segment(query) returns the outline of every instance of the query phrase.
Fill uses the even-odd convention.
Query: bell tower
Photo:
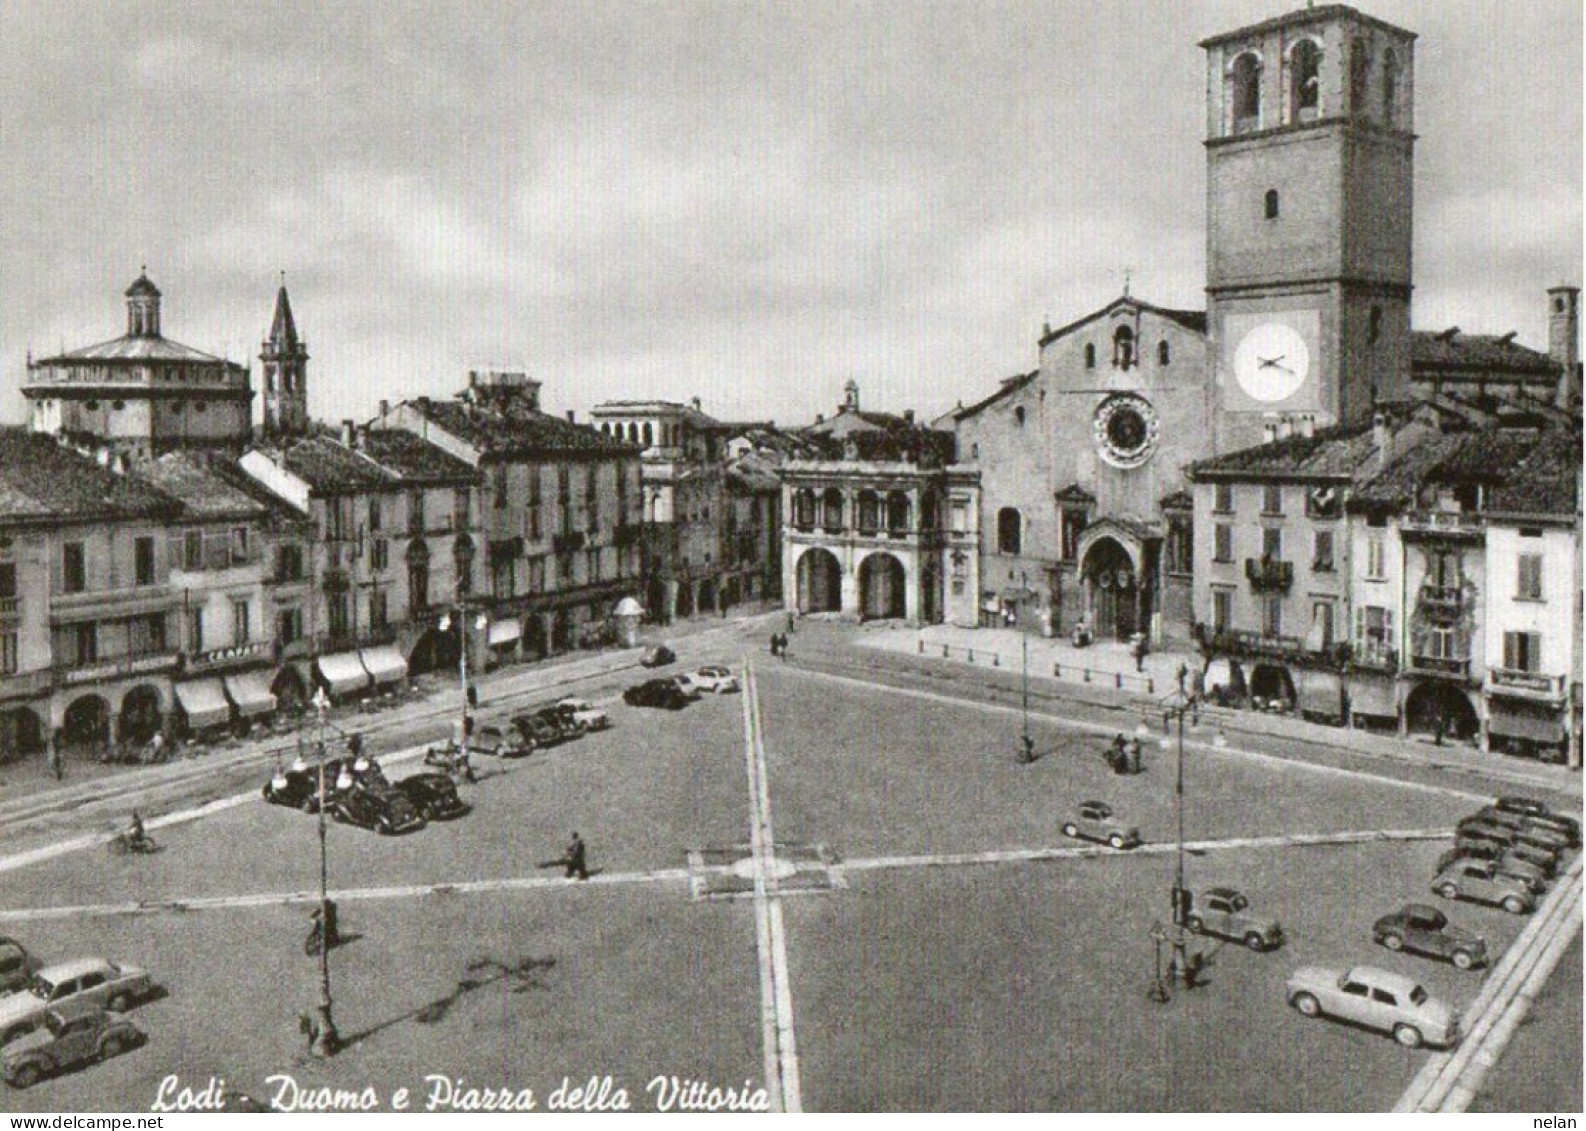
[[[1208,320],[1215,380],[1217,451],[1236,450],[1300,428],[1370,421],[1374,404],[1406,396],[1410,386],[1411,346],[1410,321],[1413,160],[1413,34],[1342,5],[1319,5],[1208,39],[1200,45],[1207,52]]]
[[[298,336],[284,281],[278,292],[271,329],[260,353],[264,379],[263,432],[268,436],[303,435],[308,429],[309,421],[307,405],[306,364],[309,358],[305,343]]]

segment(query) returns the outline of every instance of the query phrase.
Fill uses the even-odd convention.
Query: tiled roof
[[[639,450],[635,446],[609,436],[590,426],[577,424],[519,405],[511,405],[498,409],[472,406],[456,401],[439,401],[422,398],[408,403],[425,419],[476,447],[485,455],[494,456],[551,454],[614,457]]]
[[[56,519],[70,521],[176,517],[181,510],[179,503],[136,475],[118,475],[99,465],[94,458],[66,448],[48,436],[15,429],[0,429],[0,522]]]
[[[1475,381],[1485,374],[1500,374],[1505,377],[1532,375],[1539,381],[1551,384],[1557,379],[1559,365],[1548,355],[1515,343],[1512,335],[1499,336],[1466,334],[1455,331],[1437,333],[1418,331],[1412,332],[1412,372],[1414,376],[1457,380],[1464,375]]]
[[[1372,427],[1368,425],[1348,425],[1320,429],[1310,436],[1296,435],[1200,461],[1191,466],[1190,473],[1195,478],[1280,477],[1285,478],[1334,478],[1350,476],[1376,453],[1376,445]]]
[[[273,453],[287,470],[308,484],[314,494],[322,496],[350,494],[395,485],[398,478],[339,442],[323,436],[315,436],[299,440]]]
[[[208,463],[207,468],[210,473],[224,480],[233,488],[249,496],[265,510],[264,521],[270,529],[283,530],[312,525],[309,516],[276,494],[250,475],[231,459],[217,456]]]
[[[359,441],[363,453],[406,482],[475,483],[478,479],[477,472],[468,464],[421,437],[405,430],[368,430]]]
[[[1039,369],[1030,372],[1003,379],[997,390],[988,396],[966,407],[954,411],[951,415],[954,420],[963,420],[979,413],[991,405],[1027,385],[1039,375]]]
[[[889,413],[857,410],[844,407],[832,416],[798,430],[802,436],[817,440],[822,437],[841,438],[864,432],[890,432],[915,429],[915,425],[902,416]]]
[[[1520,432],[1488,428],[1475,431],[1432,436],[1394,459],[1386,468],[1356,488],[1351,501],[1351,510],[1404,508],[1414,503],[1421,488],[1427,485],[1487,484],[1489,488],[1488,510],[1493,509],[1493,500],[1503,494],[1519,466],[1531,456],[1539,444],[1539,434],[1533,431]],[[1516,500],[1536,493],[1535,485],[1520,490]]]
[[[780,482],[775,473],[775,465],[769,460],[755,452],[748,452],[726,466],[726,476],[729,482],[742,489],[752,492],[767,492],[779,490]]]
[[[1581,511],[1580,482],[1582,462],[1581,436],[1570,429],[1550,429],[1538,438],[1531,451],[1488,495],[1484,509],[1491,514],[1535,515],[1579,520]]]
[[[267,508],[253,496],[209,469],[202,457],[179,452],[173,452],[138,467],[137,474],[183,504],[184,517],[200,520],[238,517],[267,518]]]
[[[211,365],[229,365],[240,370],[244,367],[162,337],[142,336],[124,336],[113,340],[85,347],[56,356],[35,361],[35,367],[86,362],[121,363],[164,362]]]

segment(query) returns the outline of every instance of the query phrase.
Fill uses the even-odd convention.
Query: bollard
[[[974,661],[974,653],[972,648],[967,650],[967,656],[968,662],[973,663]]]
[[[950,650],[949,646],[944,645],[942,649],[942,654],[943,658],[948,658]]]
[[[1154,679],[1148,676],[1147,683],[1147,691],[1148,695],[1154,695]]]
[[[996,667],[1000,667],[1000,654],[993,652],[992,655],[992,666]]]
[[[918,649],[917,647],[918,654],[923,654],[924,650],[924,642],[921,638],[918,642]]]
[[[1060,679],[1062,678],[1061,667],[1061,663],[1054,663],[1053,668],[1053,677]]]
[[[1123,673],[1115,673],[1115,687],[1121,690],[1123,686]]]
[[[1087,683],[1091,682],[1091,670],[1087,668],[1083,669],[1083,682]]]

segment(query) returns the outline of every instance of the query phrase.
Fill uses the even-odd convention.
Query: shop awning
[[[195,730],[200,730],[230,722],[231,706],[227,699],[220,679],[200,679],[177,684],[175,690],[177,699],[186,715],[189,727]]]
[[[514,618],[506,618],[490,623],[488,630],[488,643],[492,646],[508,645],[520,639],[522,635],[522,629],[521,620]]]
[[[1341,679],[1336,673],[1321,671],[1299,671],[1298,676],[1298,706],[1302,712],[1332,718],[1342,718],[1341,691]]]
[[[321,656],[317,662],[319,673],[332,695],[344,695],[367,688],[370,683],[370,676],[361,663],[357,652],[344,652]]]
[[[1494,736],[1518,738],[1545,744],[1558,744],[1564,737],[1562,720],[1559,716],[1523,713],[1501,708],[1494,704],[1489,715],[1489,734]]]
[[[1204,686],[1208,691],[1219,687],[1234,690],[1242,686],[1243,680],[1235,675],[1234,665],[1228,659],[1213,659],[1207,668],[1204,679]]]
[[[1356,679],[1350,682],[1349,691],[1352,713],[1378,717],[1393,718],[1397,717],[1397,701],[1395,687],[1392,682],[1383,680]]]
[[[224,682],[226,691],[241,717],[249,718],[273,712],[277,705],[276,696],[270,691],[270,677],[268,672],[260,671],[225,676]]]
[[[408,672],[408,665],[401,655],[391,645],[362,650],[359,654],[363,666],[378,685],[401,682],[406,680]]]

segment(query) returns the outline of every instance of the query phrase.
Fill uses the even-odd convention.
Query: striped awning
[[[189,728],[200,730],[230,722],[231,706],[226,697],[221,680],[213,679],[194,680],[177,684],[175,690],[177,700],[186,716]]]
[[[224,679],[226,693],[235,705],[240,716],[244,718],[250,718],[274,712],[277,705],[276,697],[270,689],[270,676],[268,672],[259,671],[229,675]]]
[[[359,654],[362,664],[377,685],[401,682],[407,680],[408,666],[404,658],[391,645],[361,650]]]
[[[361,663],[357,652],[331,653],[318,658],[317,665],[320,676],[332,695],[344,695],[367,688],[370,683],[370,676]]]

